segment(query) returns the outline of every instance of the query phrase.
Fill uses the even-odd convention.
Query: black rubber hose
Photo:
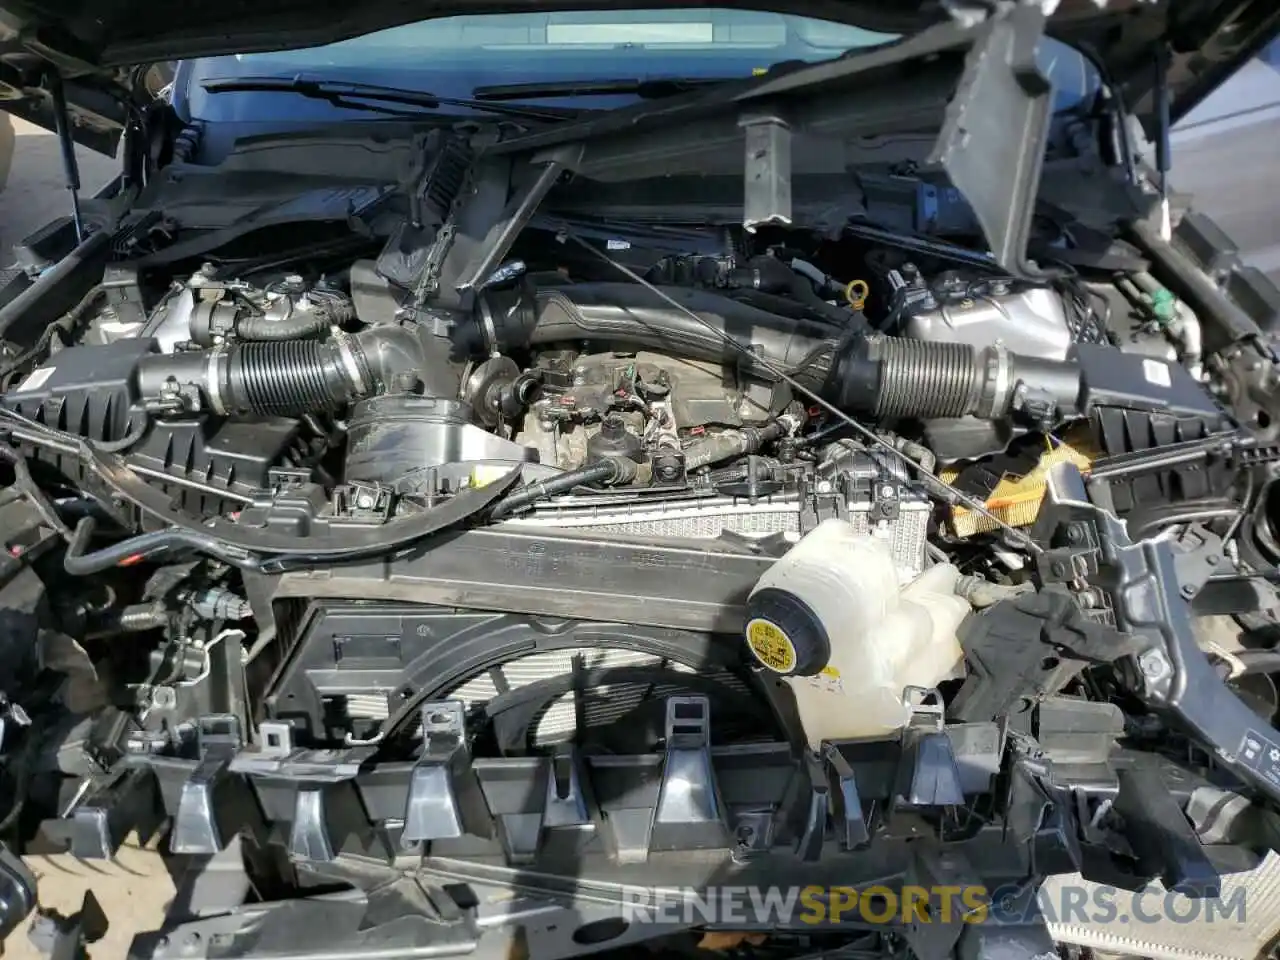
[[[587,466],[555,476],[544,481],[536,481],[521,487],[497,502],[492,509],[491,519],[496,520],[523,509],[542,499],[546,499],[569,491],[578,486],[596,483],[608,483],[618,478],[622,468],[617,460],[601,460]]]
[[[804,305],[817,315],[834,323],[845,325],[856,319],[860,315],[824,301],[816,292],[810,279],[801,275],[784,262],[772,256],[761,256],[750,259],[745,266],[732,271],[729,278],[731,284],[738,289],[754,290],[766,294],[787,294],[795,301]]]
[[[746,428],[719,433],[692,444],[685,451],[685,469],[690,471],[724,461],[733,457],[754,454],[766,444],[780,439],[785,434],[785,426],[775,421],[759,428]]]
[[[59,515],[55,506],[32,477],[26,458],[6,444],[0,442],[0,460],[7,462],[13,467],[15,478],[13,489],[19,492],[32,506],[43,521],[65,539],[72,534]]]
[[[309,339],[322,335],[332,324],[325,315],[310,311],[299,311],[288,316],[274,319],[267,314],[253,314],[246,316],[236,324],[236,334],[245,341],[272,342]]]
[[[214,537],[175,527],[134,536],[92,553],[85,552],[96,528],[96,521],[91,517],[83,517],[77,525],[64,555],[64,570],[72,576],[87,576],[120,566],[128,566],[163,550],[192,549],[242,569],[258,570],[259,559]]]
[[[284,317],[272,318],[269,308],[266,312],[247,315],[236,323],[236,333],[241,339],[249,341],[280,341],[316,338],[335,326],[341,326],[356,318],[352,302],[336,292],[324,291],[313,291],[293,307],[293,312]]]

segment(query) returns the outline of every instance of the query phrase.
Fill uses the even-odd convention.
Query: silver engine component
[[[218,345],[240,333],[244,339],[289,340],[313,334],[354,315],[354,310],[346,296],[322,286],[309,288],[301,276],[286,276],[263,290],[239,280],[222,281],[212,277],[212,267],[207,265],[190,277],[183,287],[161,301],[138,335],[156,338],[161,353],[173,353],[180,343],[194,343],[205,347]],[[238,329],[249,322],[253,323],[256,332]]]
[[[573,528],[592,533],[645,538],[714,539],[729,534],[754,540],[779,535],[795,539],[829,515],[844,516],[860,531],[889,540],[903,582],[923,571],[931,504],[923,491],[909,480],[901,463],[884,455],[871,453],[849,440],[829,447],[804,483],[792,489],[754,498],[718,494],[708,489],[701,495],[664,498],[644,497],[626,501],[615,495],[557,497],[529,514],[506,522],[518,526]]]
[[[933,298],[934,307],[912,313],[905,326],[907,336],[924,341],[958,342],[981,348],[999,344],[1014,354],[1054,360],[1064,360],[1074,339],[1062,299],[1056,291],[1046,288],[1032,288],[1015,292],[1004,291],[998,282],[992,282],[982,295]]]
[[[672,448],[678,443],[677,430],[731,428],[767,422],[778,411],[774,387],[748,379],[738,382],[736,372],[714,363],[641,351],[634,354],[589,354],[568,359],[556,354],[544,355],[537,364],[548,380],[544,396],[532,405],[514,439],[517,443],[537,449],[541,462],[567,470],[581,466],[587,455],[587,445],[606,413],[622,416],[647,449]]]

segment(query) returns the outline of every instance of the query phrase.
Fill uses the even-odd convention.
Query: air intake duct
[[[842,338],[862,322],[859,315],[846,313],[846,326],[782,316],[713,291],[670,286],[659,289],[686,309],[681,311],[642,286],[621,282],[587,282],[514,291],[489,291],[479,298],[476,318],[459,330],[460,346],[474,354],[515,350],[543,344],[592,342],[644,348],[684,357],[738,365],[765,380],[774,380],[770,364],[816,389],[828,376],[832,354]]]
[[[355,336],[340,334],[327,341],[293,341],[233,344],[209,350],[147,356],[140,361],[137,372],[138,392],[146,408],[169,416],[210,412],[220,416],[293,416],[333,410],[357,399],[392,389],[411,393],[419,388],[428,396],[456,396],[459,378],[447,361],[447,344],[410,328],[378,327]]]
[[[907,418],[932,419],[970,416],[997,420],[1018,409],[1036,420],[1051,419],[1061,412],[1076,412],[1081,391],[1081,370],[1075,361],[1052,361],[1012,354],[1000,347],[976,348],[966,344],[921,341],[875,335],[853,339],[838,356],[825,392],[840,407],[885,420]]]

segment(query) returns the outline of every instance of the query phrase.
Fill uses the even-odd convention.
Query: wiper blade
[[[445,97],[424,91],[350,81],[273,76],[241,76],[207,80],[200,85],[207,93],[243,92],[290,92],[309,98],[327,101],[337,107],[404,117],[446,106],[456,106],[527,119],[562,120],[580,117],[583,111],[562,108],[503,105],[464,98]],[[396,104],[416,109],[408,111],[379,108],[376,103]]]
[[[622,95],[632,95],[644,99],[658,99],[745,78],[741,77],[675,77],[594,79],[588,80],[534,81],[510,84],[482,86],[474,89],[471,93],[476,100],[488,102],[544,97],[580,97]]]

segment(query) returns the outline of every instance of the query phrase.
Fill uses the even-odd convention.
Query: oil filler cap
[[[755,658],[766,668],[780,675],[805,677],[818,675],[831,659],[831,644],[826,629],[809,605],[789,591],[773,587],[765,587],[752,593],[747,602],[745,635],[748,646]]]

